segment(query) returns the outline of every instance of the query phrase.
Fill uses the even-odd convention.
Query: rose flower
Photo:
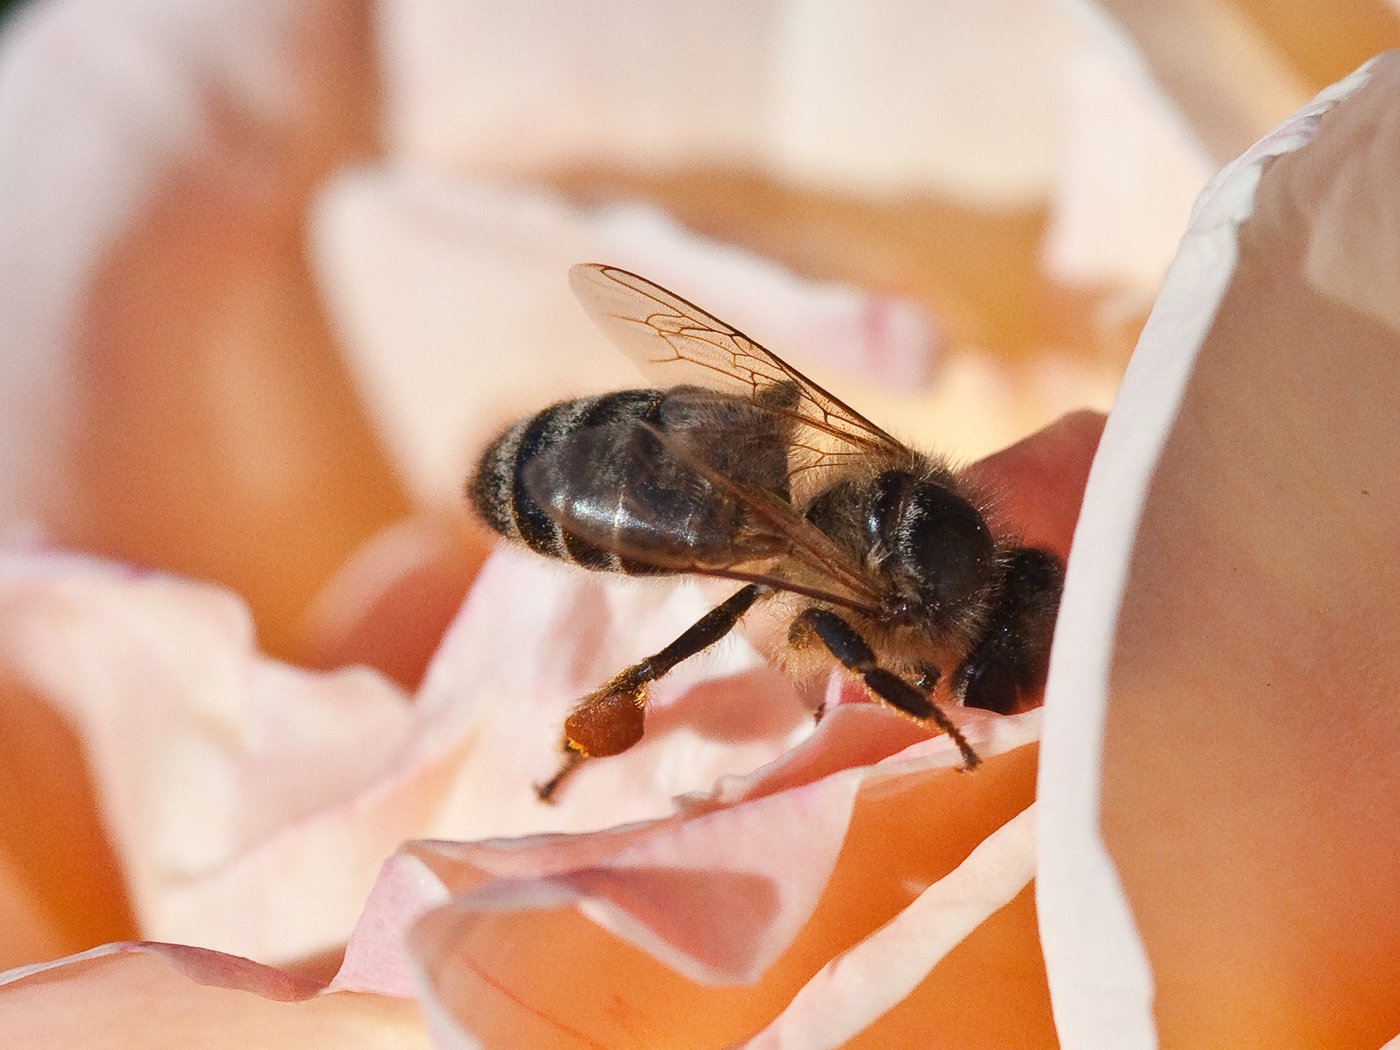
[[[10,1045],[451,1046],[1211,1045],[1259,1036],[1271,1045],[1377,1046],[1400,1029],[1376,966],[1390,952],[1388,770],[1386,557],[1399,503],[1385,463],[1394,416],[1388,178],[1396,156],[1394,60],[1384,59],[1331,89],[1230,166],[1186,214],[1209,173],[1361,58],[1389,27],[1357,15],[1353,44],[1314,55],[1279,18],[1183,15],[1209,47],[1184,66],[1168,32],[1115,5],[965,13],[796,6],[693,12],[412,2],[247,4],[57,0],[20,9],[0,34],[2,428],[0,432],[0,707],[6,750],[0,868],[0,1026]],[[950,455],[999,496],[995,527],[1070,557],[1044,709],[953,714],[985,763],[965,776],[955,748],[833,674],[819,725],[753,638],[739,633],[656,684],[641,744],[581,768],[553,807],[530,790],[557,762],[561,719],[579,695],[673,638],[717,600],[708,585],[584,574],[489,542],[461,504],[461,481],[485,443],[510,420],[575,393],[640,385],[567,294],[566,267],[594,259],[645,273],[750,332],[902,436]],[[1104,409],[1138,344],[1101,442]]]

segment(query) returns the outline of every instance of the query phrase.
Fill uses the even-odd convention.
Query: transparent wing
[[[694,383],[765,401],[792,419],[793,475],[875,453],[900,458],[912,455],[904,445],[746,335],[680,297],[629,271],[600,264],[579,264],[569,270],[573,290],[593,318],[615,343],[666,384]]]

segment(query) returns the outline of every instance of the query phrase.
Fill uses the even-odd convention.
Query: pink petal
[[[427,1034],[414,1004],[380,997],[344,993],[316,996],[316,985],[236,957],[176,945],[140,943],[109,945],[51,963],[0,975],[0,1026],[13,1046],[149,1047],[154,1045],[244,1048],[251,1045],[268,1048],[429,1046]]]
[[[545,781],[558,767],[563,718],[578,699],[622,668],[667,644],[717,602],[694,583],[645,582],[563,567],[532,553],[504,547],[488,560],[459,618],[447,636],[419,695],[420,730],[410,762],[450,762],[451,778],[424,835],[468,839],[563,830],[592,830],[669,813],[674,794],[707,789],[718,777],[762,766],[812,731],[811,713],[797,698],[788,680],[767,664],[741,636],[735,634],[702,659],[684,663],[654,687],[648,707],[648,735],[626,754],[581,766],[555,806],[540,805],[530,785]],[[511,652],[531,654],[528,660],[503,659]]]
[[[1400,820],[1389,803],[1398,734],[1385,699],[1400,682],[1400,671],[1377,640],[1395,632],[1393,591],[1374,552],[1397,548],[1400,504],[1391,454],[1397,444],[1392,193],[1397,151],[1393,115],[1398,63],[1385,57],[1329,90],[1228,168],[1204,194],[1110,418],[1087,491],[1052,659],[1042,771],[1039,900],[1057,1019],[1065,1047],[1219,1045],[1244,1039],[1274,1045],[1374,1046],[1400,1028],[1400,1000],[1375,982],[1400,945],[1391,897]]]
[[[101,815],[121,857],[143,932],[265,959],[297,958],[334,946],[348,936],[382,861],[406,838],[435,834],[472,838],[537,829],[596,827],[669,811],[671,795],[764,764],[810,728],[810,717],[781,678],[738,641],[703,667],[674,675],[656,694],[653,738],[625,759],[582,771],[560,807],[540,806],[529,786],[553,772],[562,717],[577,696],[642,651],[622,652],[606,608],[628,625],[650,621],[632,645],[674,636],[709,606],[692,586],[665,596],[579,573],[572,585],[557,587],[557,569],[540,559],[513,554],[484,575],[458,630],[448,639],[417,705],[370,672],[310,675],[258,657],[245,611],[227,596],[209,588],[58,555],[9,555],[0,564],[0,661],[6,679],[73,725],[100,787]],[[554,658],[523,674],[499,657],[516,644],[546,653],[552,643]],[[101,886],[82,868],[72,868],[67,884]],[[53,844],[47,855],[73,857],[71,846]],[[711,676],[729,679],[721,691],[703,684]]]
[[[367,671],[316,677],[261,658],[254,651],[246,609],[212,588],[59,555],[9,553],[0,559],[0,673],[36,705],[47,705],[78,737],[98,787],[102,819],[117,849],[143,930],[175,940],[230,947],[261,958],[287,958],[336,944],[346,936],[378,865],[402,837],[373,825],[352,827],[340,807],[382,776],[410,729],[412,712],[400,693]],[[328,822],[341,848],[320,850],[322,840],[287,835],[298,827]],[[35,771],[34,782],[44,790],[59,770]],[[358,856],[342,847],[353,840],[364,851]],[[89,878],[88,893],[102,886]]]

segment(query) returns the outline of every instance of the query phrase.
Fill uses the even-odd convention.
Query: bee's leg
[[[1016,710],[1028,696],[1038,693],[1044,687],[1050,646],[1063,580],[1063,568],[1053,555],[1031,548],[1013,549],[998,603],[990,619],[987,633],[952,676],[952,689],[965,705],[1005,714]]]
[[[646,697],[649,684],[666,674],[678,663],[716,643],[727,634],[758,599],[770,593],[772,589],[759,584],[749,584],[710,611],[662,650],[626,668],[597,690],[582,699],[566,718],[564,725],[564,763],[555,775],[534,789],[541,801],[550,802],[564,780],[584,759],[620,754],[642,738]]]
[[[860,675],[867,686],[878,696],[896,708],[917,719],[932,721],[952,739],[962,753],[965,770],[971,770],[980,763],[980,759],[959,730],[940,707],[923,691],[879,665],[869,645],[845,619],[827,609],[809,606],[794,620],[791,634],[798,636],[810,630],[844,667]],[[933,677],[934,669],[928,668],[923,674]]]

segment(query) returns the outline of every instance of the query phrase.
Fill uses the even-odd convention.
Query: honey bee
[[[578,702],[563,722],[563,766],[535,792],[550,802],[566,776],[585,759],[620,754],[642,738],[647,687],[681,661],[720,641],[759,601],[781,599],[791,611],[785,660],[797,666],[808,653],[833,659],[862,681],[874,697],[950,736],[969,771],[980,759],[937,699],[1008,714],[1032,700],[1043,685],[1064,570],[1055,555],[996,537],[988,524],[989,498],[946,462],[898,441],[735,328],[642,277],[615,267],[587,263],[570,269],[571,286],[594,319],[615,342],[668,385],[564,400],[516,422],[487,448],[465,489],[477,512],[494,531],[541,554],[590,569],[639,575],[692,574],[738,580],[744,585],[664,648],[624,669]]]

